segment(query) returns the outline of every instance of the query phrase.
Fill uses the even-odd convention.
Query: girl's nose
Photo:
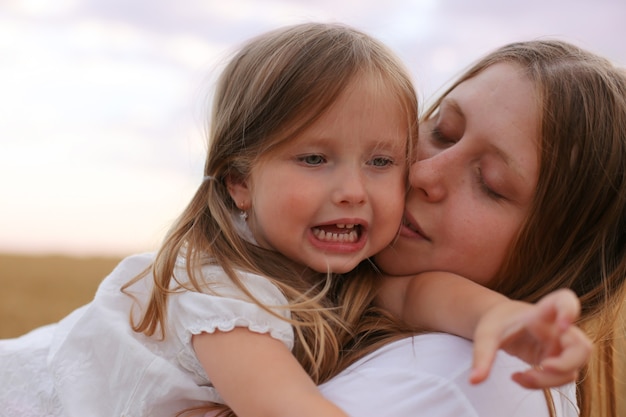
[[[367,196],[363,175],[359,172],[344,172],[336,179],[336,186],[333,195],[333,200],[336,204],[347,205],[360,205],[366,202]]]

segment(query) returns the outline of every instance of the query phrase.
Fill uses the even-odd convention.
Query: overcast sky
[[[620,65],[626,65],[626,0],[539,0],[511,1],[489,0],[273,0],[0,0],[0,252],[17,252],[122,255],[155,249],[170,223],[184,207],[201,180],[205,146],[203,132],[206,121],[205,112],[216,70],[233,48],[254,35],[284,25],[308,21],[336,21],[350,24],[379,38],[399,54],[413,73],[421,97],[427,98],[479,56],[507,42],[542,37],[565,39],[604,55]]]

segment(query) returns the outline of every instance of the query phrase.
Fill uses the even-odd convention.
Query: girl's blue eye
[[[302,162],[308,165],[314,165],[314,166],[323,164],[325,162],[325,158],[321,155],[317,154],[310,154],[312,155],[307,155],[299,157],[298,159]]]
[[[394,161],[390,158],[386,157],[376,157],[371,160],[369,164],[376,167],[387,167],[385,166],[393,165]]]

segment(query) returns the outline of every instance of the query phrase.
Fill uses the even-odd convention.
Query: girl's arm
[[[281,342],[266,334],[253,333],[246,328],[236,328],[230,332],[203,333],[193,336],[192,343],[197,356],[205,371],[224,400],[239,417],[321,416],[340,417],[348,417],[345,413],[332,403],[323,397],[316,386],[287,347]]]
[[[486,379],[497,350],[501,348],[533,365],[540,365],[522,373],[516,374],[512,377],[522,385],[529,388],[540,388],[561,385],[574,380],[578,371],[589,359],[591,352],[591,343],[581,330],[572,324],[580,314],[580,303],[574,293],[568,290],[560,290],[550,294],[536,304],[515,301],[465,278],[447,272],[429,272],[414,276],[385,278],[377,301],[379,305],[418,329],[442,331],[471,339],[475,342],[473,371],[470,382],[477,383]]]

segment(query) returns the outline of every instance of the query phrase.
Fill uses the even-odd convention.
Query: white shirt
[[[462,338],[442,333],[430,333],[407,338],[389,344],[366,356],[320,387],[323,394],[353,417],[540,417],[549,416],[546,400],[542,391],[524,389],[510,379],[514,371],[527,369],[528,365],[518,359],[500,351],[488,380],[478,385],[471,385],[468,381],[472,357],[472,343]],[[558,417],[578,417],[574,384],[551,390]]]

